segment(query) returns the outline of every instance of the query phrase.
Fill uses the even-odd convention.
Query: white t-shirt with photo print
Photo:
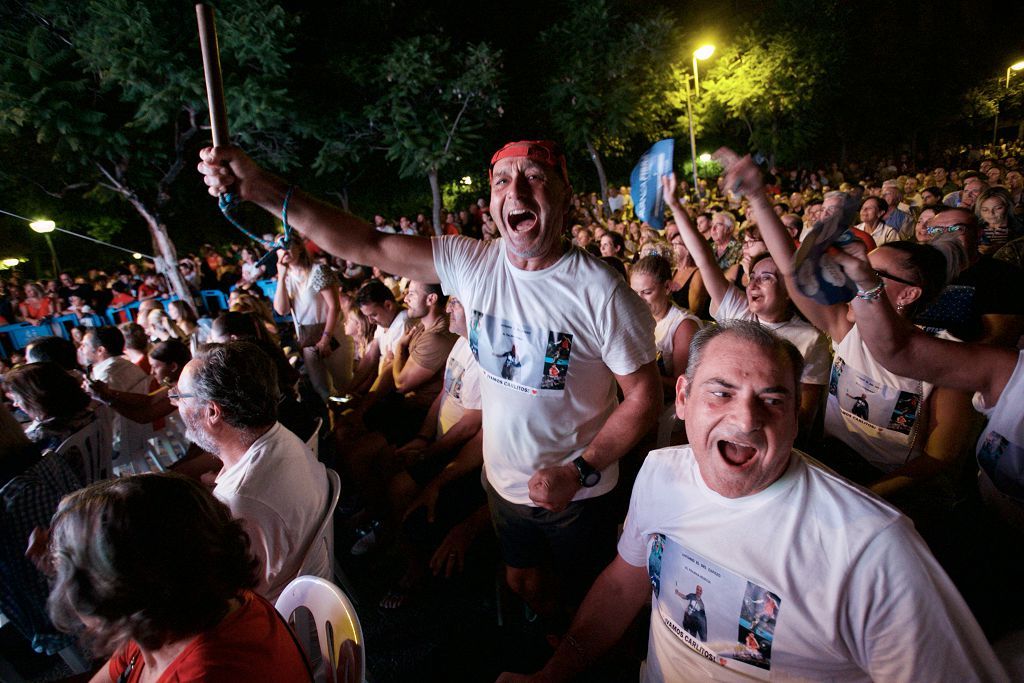
[[[443,386],[445,392],[438,412],[437,435],[443,435],[462,418],[466,410],[481,410],[480,383],[480,372],[479,367],[466,339],[460,335],[453,347],[446,363]]]
[[[648,569],[653,589],[649,646],[643,682],[703,680],[914,681],[1001,681],[1007,679],[972,614],[907,518],[876,497],[840,478],[795,450],[785,474],[763,491],[733,500],[708,489],[690,447],[655,450],[647,458],[637,478],[618,551],[627,564]],[[696,615],[691,605],[700,585],[700,610]]]
[[[518,269],[507,260],[504,239],[484,242],[461,236],[433,237],[434,264],[446,294],[457,296],[466,310],[470,346],[480,365],[483,414],[483,454],[488,480],[497,493],[512,503],[531,505],[527,482],[540,468],[569,463],[591,442],[617,405],[615,374],[626,375],[655,360],[654,321],[647,306],[608,265],[576,248],[571,248],[553,265],[537,272]],[[606,468],[598,486],[579,490],[576,501],[609,492],[617,482],[617,465]]]
[[[932,384],[894,374],[882,366],[872,355],[862,340],[855,324],[841,342],[834,343],[835,354],[829,384],[825,420],[825,434],[841,441],[882,472],[891,472],[919,455],[925,439],[918,437],[918,432],[926,427],[927,419],[924,406],[933,389]],[[937,337],[949,340],[957,340],[943,331]]]

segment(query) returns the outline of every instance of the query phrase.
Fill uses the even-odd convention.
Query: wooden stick
[[[204,72],[212,132],[213,146],[222,146],[230,143],[226,107],[224,98],[223,83],[213,7],[200,3],[196,6],[200,43],[203,60]]]

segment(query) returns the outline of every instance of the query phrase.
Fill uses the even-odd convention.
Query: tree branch
[[[463,115],[467,109],[473,94],[469,93],[466,97],[462,107],[453,123],[448,135],[446,143],[442,154],[447,154],[454,137],[456,129]]]

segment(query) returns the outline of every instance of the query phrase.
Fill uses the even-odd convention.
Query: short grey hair
[[[847,192],[840,191],[839,190],[826,192],[823,196],[823,201],[828,200],[834,198],[840,198],[845,202],[849,196]]]
[[[277,419],[277,408],[280,397],[277,370],[269,356],[255,344],[247,341],[233,341],[221,344],[208,344],[194,357],[197,362],[193,382],[193,390],[199,400],[216,402],[223,412],[225,422],[236,429],[245,430],[272,425]]]
[[[714,338],[724,335],[730,335],[755,345],[775,357],[783,356],[787,358],[793,373],[795,405],[798,411],[800,404],[801,382],[804,368],[804,360],[799,350],[789,341],[780,337],[763,325],[755,321],[733,319],[720,322],[716,325],[709,325],[698,331],[691,340],[687,367],[685,372],[686,384],[686,397],[690,394],[696,372],[703,360],[706,348]]]

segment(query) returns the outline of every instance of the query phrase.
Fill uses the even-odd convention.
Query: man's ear
[[[208,401],[204,409],[206,419],[207,419],[211,426],[214,426],[223,424],[223,410],[215,401]]]
[[[681,420],[685,420],[684,414],[684,410],[686,398],[687,382],[685,375],[680,375],[677,380],[675,391],[675,404],[676,416]]]

